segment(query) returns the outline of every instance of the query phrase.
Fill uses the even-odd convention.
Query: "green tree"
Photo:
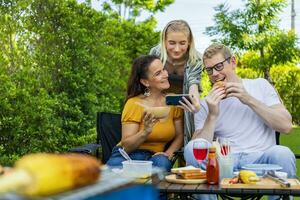
[[[285,31],[279,29],[279,21],[278,16],[282,10],[286,5],[286,0],[247,0],[243,9],[231,10],[227,4],[221,4],[215,8],[217,12],[214,17],[216,25],[207,28],[205,33],[211,36],[215,36],[214,40],[225,44],[236,50],[249,51],[249,53],[255,55],[255,60],[250,59],[244,62],[249,64],[250,62],[252,67],[255,66],[263,72],[265,78],[272,82],[270,76],[270,68],[274,65],[297,61],[299,53],[299,49],[297,47],[297,39],[296,34],[292,31],[285,32]]]
[[[124,19],[134,19],[138,16],[140,15],[141,11],[147,11],[153,14],[154,14],[159,11],[163,11],[166,7],[174,2],[174,0],[158,0],[156,1],[152,0],[104,0],[102,6],[103,4],[103,9],[110,12],[112,11],[116,12]],[[87,0],[88,3],[89,0]]]
[[[54,150],[59,148],[58,144],[61,138],[57,137],[53,137],[53,133],[60,133],[60,127],[52,124],[60,124],[60,119],[55,118],[52,106],[55,102],[43,88],[39,79],[39,71],[34,60],[31,56],[31,49],[27,39],[28,33],[25,27],[25,20],[28,16],[28,8],[30,1],[9,1],[1,2],[0,11],[0,41],[1,45],[0,58],[0,91],[1,95],[0,100],[0,147],[1,163],[6,163],[13,162],[18,156],[29,152],[44,151],[48,149]]]
[[[154,31],[155,21],[151,19],[141,23],[123,20],[116,14],[106,14],[95,10],[84,4],[79,4],[74,0],[22,0],[18,1],[8,0],[0,3],[0,89],[0,164],[10,164],[20,156],[32,152],[46,152],[65,151],[71,147],[94,141],[95,137],[95,119],[97,111],[121,112],[126,90],[126,84],[132,60],[142,54],[148,53],[149,49],[157,43],[159,34]]]

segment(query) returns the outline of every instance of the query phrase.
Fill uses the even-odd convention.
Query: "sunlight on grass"
[[[280,139],[280,144],[288,147],[295,153],[300,154],[300,126],[295,126],[293,129],[292,133],[288,134],[290,135],[281,134]],[[297,169],[297,173],[298,179],[300,176],[300,159],[297,159],[296,162]],[[295,200],[300,200],[300,197],[294,197]],[[268,198],[263,198],[266,199]]]
[[[295,153],[296,153],[300,154],[300,126],[296,126],[295,128],[294,126],[292,133],[288,134],[290,135],[281,134],[280,139],[280,144],[288,147]],[[300,159],[297,159],[297,169],[300,169]],[[300,177],[300,170],[297,170],[297,176]]]

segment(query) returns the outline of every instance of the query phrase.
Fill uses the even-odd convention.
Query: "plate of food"
[[[186,167],[182,167],[170,169],[172,174],[165,176],[165,180],[172,183],[194,184],[205,183],[206,181],[206,171],[196,168],[192,166],[188,166]]]
[[[246,165],[245,165],[241,167],[242,169],[255,171],[257,175],[263,175],[268,171],[277,171],[282,169],[282,167],[278,165],[274,164],[248,164]]]

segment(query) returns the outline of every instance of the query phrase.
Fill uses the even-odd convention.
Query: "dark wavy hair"
[[[142,79],[147,79],[148,77],[148,71],[149,67],[154,60],[158,59],[160,58],[154,55],[142,55],[134,60],[133,63],[130,77],[129,78],[127,89],[127,93],[126,102],[128,99],[141,94],[144,93],[146,87],[139,81]]]

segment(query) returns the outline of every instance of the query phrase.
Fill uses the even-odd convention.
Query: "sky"
[[[214,25],[213,17],[216,12],[214,11],[214,7],[224,2],[228,3],[232,9],[242,8],[244,4],[244,0],[175,0],[175,2],[169,6],[162,12],[156,13],[155,17],[157,21],[157,25],[156,30],[162,30],[167,23],[172,20],[177,19],[182,19],[188,22],[191,27],[195,40],[196,48],[202,53],[205,48],[211,43],[210,41],[211,39],[203,33],[206,27]],[[280,21],[281,19],[280,27],[285,30],[289,30],[291,26],[291,0],[288,0],[288,5],[283,11],[280,15]],[[295,9],[296,13],[295,26],[298,37],[300,37],[300,0],[295,0]],[[92,0],[92,5],[95,9],[99,9],[101,3],[96,0]],[[148,15],[143,14],[139,19],[142,20]],[[79,0],[77,1],[81,2],[84,0]]]
[[[156,14],[155,16],[158,22],[157,27],[158,30],[162,30],[167,23],[172,20],[177,19],[183,19],[187,21],[191,27],[194,36],[197,49],[202,53],[205,48],[211,43],[210,38],[203,33],[206,27],[214,25],[213,17],[216,12],[214,11],[214,7],[218,5],[223,2],[227,2],[232,9],[242,8],[245,2],[241,0],[204,0],[175,0],[175,3],[166,8],[164,12]],[[291,0],[288,0],[289,4],[287,8],[285,8],[280,16],[281,24],[280,22],[280,27],[285,30],[289,30],[291,26]],[[300,0],[295,0],[295,7],[296,15],[295,24],[296,32],[299,37],[300,31]]]

